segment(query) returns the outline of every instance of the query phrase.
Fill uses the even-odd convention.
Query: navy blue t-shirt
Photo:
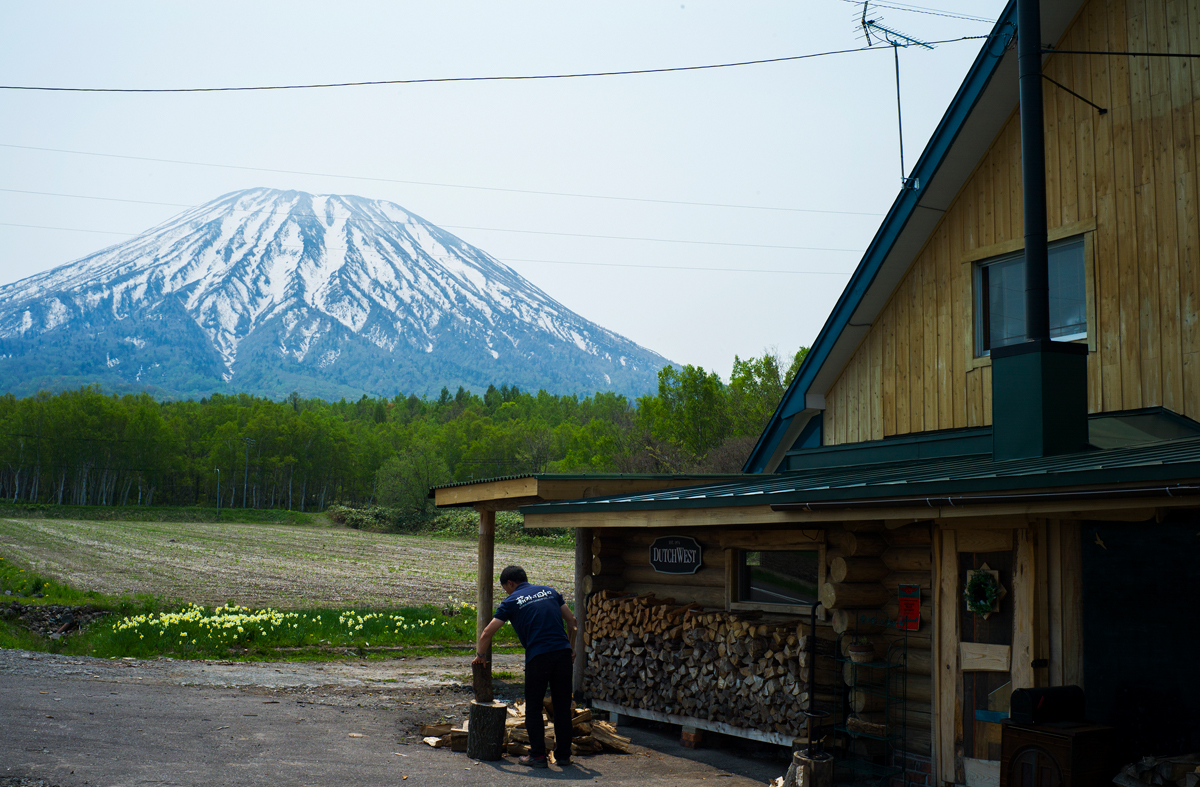
[[[511,623],[516,631],[519,639],[526,652],[526,662],[538,655],[563,650],[568,650],[572,647],[565,630],[561,611],[564,601],[560,593],[551,587],[521,583],[499,606],[494,615],[497,619]]]

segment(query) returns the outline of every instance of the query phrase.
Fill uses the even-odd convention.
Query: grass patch
[[[213,609],[189,604],[179,611],[127,617],[114,621],[92,637],[95,656],[152,658],[161,655],[185,658],[275,657],[290,649],[317,651],[350,648],[361,654],[369,648],[407,648],[473,640],[475,625],[473,609],[464,604],[455,609],[409,608],[391,611],[317,609],[304,611],[253,610],[230,604]]]
[[[28,605],[90,606],[114,613],[92,624],[87,630],[56,641],[35,634],[13,620],[0,621],[0,648],[115,658],[131,657],[149,659],[161,656],[204,659],[321,661],[347,657],[394,658],[402,655],[427,656],[434,649],[447,656],[474,653],[475,620],[474,606],[455,600],[441,607],[429,605],[388,610],[352,609],[322,609],[300,610],[250,609],[230,603],[215,608],[193,604],[169,605],[153,597],[111,598],[93,591],[82,591],[41,576],[0,557],[0,592],[9,591],[2,597]],[[505,628],[496,637],[502,653],[515,642],[515,632]]]
[[[261,524],[284,524],[302,526],[329,526],[325,515],[275,509],[222,508],[218,517],[216,508],[210,507],[89,506],[18,503],[0,503],[0,518],[85,520],[92,521],[163,522],[219,522]]]

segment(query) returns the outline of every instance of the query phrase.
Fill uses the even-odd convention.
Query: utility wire
[[[955,13],[937,9],[900,3],[878,2],[871,0],[874,7],[922,14],[985,23],[994,24],[995,20],[989,18]],[[852,4],[861,4],[862,0],[843,0]]]
[[[879,217],[879,213],[828,210],[671,200],[519,189],[431,182],[267,168],[115,154],[0,143],[0,148],[27,150],[129,160],[248,171],[389,183],[547,196],[675,205],[838,215],[853,215]]]
[[[52,86],[0,85],[0,89],[11,90],[97,93],[132,93],[136,94],[224,92],[286,90],[465,82],[550,80],[638,75],[709,70],[788,62],[828,56],[869,51],[871,46],[799,55],[713,64],[630,70],[555,74],[454,77],[305,84],[184,88],[89,88]],[[987,36],[968,36],[930,43],[938,44],[985,38]]]
[[[859,253],[861,249],[813,247],[674,239],[628,236],[621,236],[498,228],[443,224],[435,224],[437,228],[464,230],[526,234],[550,236],[684,244],[810,251],[837,251]],[[0,188],[0,192],[31,194],[72,198],[124,202],[172,207],[197,208],[204,207],[175,203],[134,200]],[[383,228],[387,226],[406,227],[407,223],[393,220],[371,219],[368,223]],[[310,217],[320,220],[314,213],[297,214],[283,211],[269,211],[265,215]],[[227,212],[255,215],[262,215],[262,211],[231,208]],[[36,225],[21,225],[32,227]]]
[[[493,257],[485,252],[485,256],[504,262],[521,262],[547,264],[578,265],[600,267],[616,267],[663,270],[761,273],[848,276],[850,273],[835,271],[802,271],[792,270],[728,268],[689,266],[666,266],[629,263],[597,263],[577,261],[547,260]],[[6,226],[52,230],[116,235],[127,237],[137,237],[133,234],[111,231],[0,222],[0,226]],[[305,249],[306,245],[298,244],[279,243],[279,247],[284,248]],[[324,246],[325,251],[346,251],[349,247]],[[835,251],[860,251],[845,249],[835,249]]]

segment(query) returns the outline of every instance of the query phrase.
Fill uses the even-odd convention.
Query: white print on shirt
[[[531,602],[554,596],[554,591],[547,589],[536,593],[520,597],[515,600],[518,607],[522,607]]]

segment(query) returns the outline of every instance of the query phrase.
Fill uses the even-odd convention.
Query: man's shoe
[[[567,767],[571,765],[572,761],[570,757],[562,758],[556,756],[556,764],[560,767]]]
[[[524,755],[519,758],[518,762],[522,765],[534,768],[540,768],[544,769],[548,767],[548,762],[546,757],[535,757],[528,755]]]

